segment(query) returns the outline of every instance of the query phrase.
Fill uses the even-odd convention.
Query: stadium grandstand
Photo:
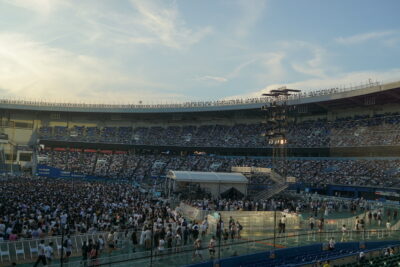
[[[0,192],[0,267],[16,263],[20,266],[31,266],[33,262],[42,260],[44,251],[53,251],[51,264],[59,266],[96,265],[131,266],[138,264],[153,266],[215,266],[315,266],[328,262],[338,266],[398,266],[400,222],[398,215],[400,196],[400,82],[388,83],[370,83],[357,87],[322,90],[289,96],[286,103],[289,109],[285,158],[276,158],[276,147],[266,133],[272,122],[266,118],[263,108],[275,102],[272,97],[161,105],[103,105],[0,100],[1,181]]]

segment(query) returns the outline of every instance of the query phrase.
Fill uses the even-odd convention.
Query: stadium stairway
[[[289,187],[289,186],[284,177],[283,177],[276,172],[272,170],[271,169],[271,173],[270,177],[274,182],[275,180],[276,184],[260,192],[254,196],[254,200],[259,201],[266,200],[274,196],[275,195],[280,193]]]
[[[289,187],[289,185],[285,183],[286,184],[277,184],[267,189],[262,191],[256,195],[255,194],[254,200],[260,201],[269,199],[275,195],[280,193]]]

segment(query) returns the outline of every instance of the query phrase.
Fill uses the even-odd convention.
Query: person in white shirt
[[[162,238],[160,238],[158,246],[158,252],[160,257],[162,257],[162,255],[165,249],[165,240]]]
[[[46,248],[44,240],[41,240],[39,245],[38,248],[38,258],[34,265],[34,267],[38,266],[38,265],[41,261],[44,266],[48,265],[47,264],[45,250],[46,252]]]
[[[309,219],[310,230],[312,231],[314,228],[315,224],[315,220],[313,216],[312,215]]]
[[[53,242],[50,242],[45,248],[45,252],[46,260],[49,265],[51,265],[52,260],[54,252],[53,247]]]
[[[336,243],[333,237],[329,240],[328,247],[329,250],[334,250],[335,249],[335,245]]]
[[[342,235],[341,242],[345,242],[346,240],[347,230],[346,225],[342,225],[341,232],[342,230]]]
[[[359,255],[359,263],[364,263],[366,259],[366,258],[365,254],[362,250]]]
[[[282,233],[285,233],[286,227],[286,215],[283,215],[281,219],[280,218],[281,225],[281,229]]]
[[[107,239],[107,240],[109,251],[110,254],[114,249],[115,247],[114,232],[114,231],[112,231],[108,234]]]
[[[214,236],[213,235],[211,239],[210,239],[208,247],[209,249],[210,258],[214,258],[215,254],[215,252],[216,240]]]
[[[391,224],[389,220],[386,222],[386,229],[389,236],[390,236],[391,226]]]
[[[71,257],[72,251],[72,247],[73,249],[72,242],[72,241],[69,235],[68,234],[67,238],[64,243],[65,243],[64,246],[65,252],[66,250],[66,255],[65,262],[68,262],[70,255]]]
[[[176,252],[179,252],[181,248],[182,242],[182,238],[180,234],[180,231],[178,231],[175,237],[175,246]]]

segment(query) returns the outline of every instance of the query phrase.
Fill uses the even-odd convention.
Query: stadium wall
[[[100,177],[89,175],[84,174],[74,173],[67,171],[62,170],[58,168],[52,167],[46,165],[40,164],[38,164],[36,170],[36,174],[37,176],[53,178],[61,178],[82,179],[105,179],[104,177]]]

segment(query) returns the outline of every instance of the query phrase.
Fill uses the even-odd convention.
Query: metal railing
[[[39,250],[38,250],[40,241],[44,240],[46,244],[53,243],[54,247],[54,256],[61,256],[62,240],[62,235],[56,236],[40,238],[32,239],[23,239],[15,241],[0,241],[0,263],[9,262],[27,261],[36,259],[38,255]],[[71,235],[70,237],[73,249],[72,252],[73,255],[80,255],[82,246],[85,241],[88,243],[89,239],[97,241],[101,235],[105,239],[107,234],[103,232],[97,232],[99,233],[76,235]],[[125,233],[121,232],[118,232],[118,236],[121,236]]]
[[[44,101],[22,100],[0,99],[0,104],[13,105],[18,105],[42,107],[74,108],[87,108],[116,109],[134,109],[175,108],[207,107],[237,105],[261,103],[269,103],[276,100],[275,98],[265,97],[258,98],[236,99],[228,100],[208,101],[190,102],[167,104],[97,104],[75,103],[50,102]],[[328,89],[316,90],[296,95],[291,95],[286,99],[291,100],[306,98],[328,95],[374,87],[382,84],[379,82],[370,82],[365,84],[361,84],[357,86],[343,87],[337,87]]]
[[[214,255],[210,254],[209,249],[206,244],[207,239],[204,239],[202,248],[196,250],[192,245],[186,246],[175,246],[171,248],[166,248],[160,252],[154,245],[153,254],[150,250],[138,252],[121,252],[115,251],[111,253],[105,252],[100,255],[97,259],[84,261],[79,258],[72,258],[65,266],[80,266],[84,265],[89,266],[93,265],[100,266],[110,265],[115,266],[147,266],[179,266],[202,262],[217,259],[248,254],[253,253],[274,250],[278,248],[285,248],[308,245],[316,243],[323,243],[327,244],[332,237],[337,242],[361,242],[374,241],[397,240],[400,238],[400,231],[390,231],[383,229],[359,231],[348,231],[344,233],[340,231],[326,231],[322,232],[314,231],[294,231],[278,234],[275,239],[275,244],[273,236],[261,237],[242,236],[242,239],[228,240],[219,242],[217,238]],[[59,266],[60,262],[56,262],[49,266]]]

